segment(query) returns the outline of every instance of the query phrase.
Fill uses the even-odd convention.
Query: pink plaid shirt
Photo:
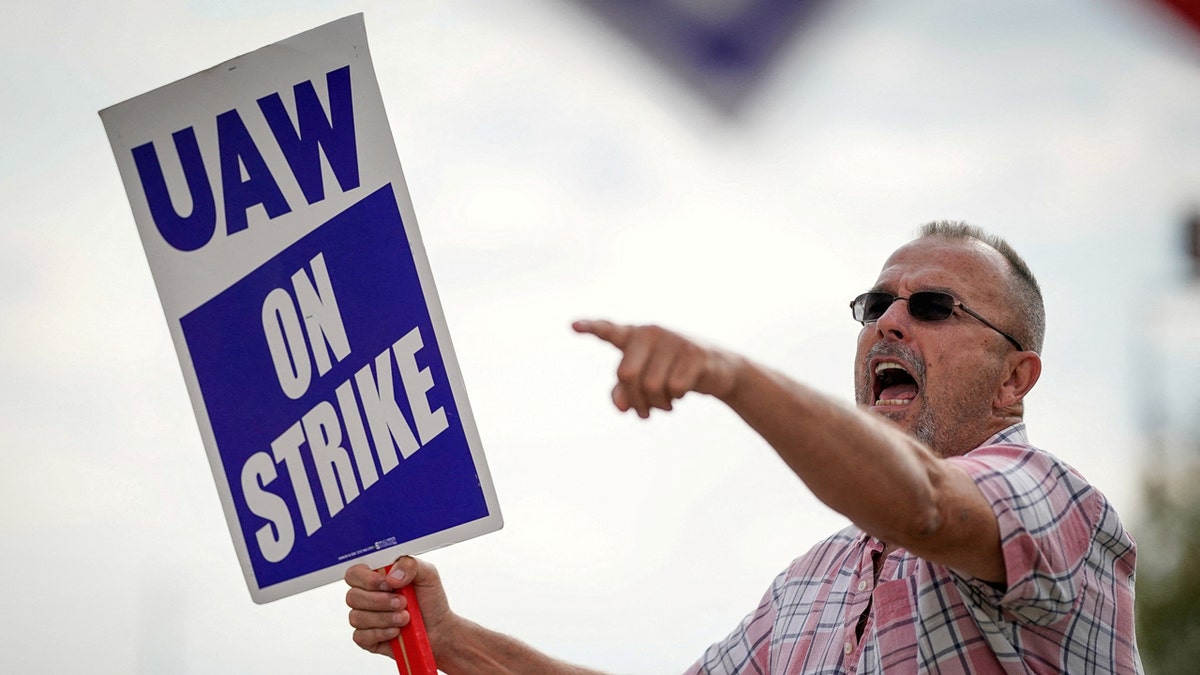
[[[1047,453],[1027,445],[1024,423],[1008,428],[965,456],[951,459],[970,473],[998,515],[1008,586],[1003,590],[897,549],[886,558],[876,583],[872,558],[884,545],[852,525],[816,546],[777,577],[760,604],[728,638],[710,647],[688,673],[770,673],[774,674],[863,673],[1142,673],[1133,630],[1135,546],[1108,501],[1074,470]],[[871,609],[859,640],[855,630],[869,605]]]

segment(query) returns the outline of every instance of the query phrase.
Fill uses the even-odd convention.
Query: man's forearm
[[[439,669],[451,675],[525,675],[532,673],[551,675],[603,675],[603,673],[560,661],[542,653],[514,638],[485,628],[473,622],[460,618],[453,633],[432,644]]]
[[[883,539],[885,534],[894,538],[896,530],[905,530],[926,517],[932,495],[928,469],[936,459],[931,452],[899,430],[887,427],[887,423],[841,404],[808,387],[750,361],[744,361],[738,371],[736,387],[722,399],[774,448],[785,462],[823,502],[848,517],[865,530]]]
[[[818,498],[872,535],[929,559],[985,579],[1003,579],[1003,561],[1000,553],[998,527],[992,509],[965,473],[935,455],[931,450],[883,419],[844,405],[778,373],[745,360],[739,364],[735,387],[722,399],[761,435]]]

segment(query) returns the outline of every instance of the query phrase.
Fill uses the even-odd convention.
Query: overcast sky
[[[1112,498],[1136,534],[1146,396],[1143,325],[1157,300],[1181,281],[1180,220],[1200,199],[1200,45],[1135,0],[981,3],[866,0],[824,8],[795,39],[738,117],[723,116],[577,3],[565,0],[350,2],[48,2],[10,8],[0,26],[0,140],[0,418],[5,468],[0,474],[1,665],[10,672],[386,673],[394,667],[350,642],[340,583],[258,607],[245,590],[155,290],[97,110],[341,16],[364,11],[374,64],[501,504],[505,530],[427,555],[440,566],[457,611],[567,659],[631,674],[680,671],[754,607],[776,573],[845,520],[821,506],[741,422],[711,401],[687,398],[673,414],[642,422],[609,407],[613,351],[568,329],[577,316],[658,322],[749,354],[849,403],[856,330],[845,304],[873,282],[883,259],[924,221],[966,219],[1006,236],[1029,261],[1045,289],[1049,318],[1044,377],[1028,402],[1032,440],[1077,467]]]

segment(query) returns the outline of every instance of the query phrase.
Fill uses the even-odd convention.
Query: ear
[[[1040,357],[1037,353],[1029,351],[1011,353],[1006,359],[1005,366],[1007,375],[998,387],[993,404],[996,409],[1005,409],[1020,405],[1024,397],[1036,384],[1041,374],[1041,362]]]

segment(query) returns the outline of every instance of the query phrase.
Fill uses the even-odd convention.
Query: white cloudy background
[[[1108,493],[1138,532],[1144,382],[1136,357],[1147,294],[1179,282],[1179,222],[1200,196],[1200,43],[1136,0],[980,3],[863,0],[826,7],[791,45],[739,117],[720,116],[612,29],[571,0],[335,2],[49,1],[7,7],[0,31],[0,544],[0,671],[28,673],[388,673],[393,666],[350,642],[340,584],[257,607],[244,587],[155,291],[97,110],[332,19],[363,10],[380,84],[507,523],[503,531],[427,555],[440,566],[458,611],[567,659],[630,674],[678,672],[751,610],[775,573],[843,520],[820,505],[734,416],[710,401],[688,399],[671,415],[644,422],[617,414],[607,403],[614,352],[568,331],[569,320],[586,315],[659,322],[748,353],[849,402],[854,335],[845,303],[873,280],[883,258],[927,219],[967,219],[1006,235],[1030,261],[1045,287],[1050,318],[1044,378],[1029,403],[1033,439],[1073,463]]]

